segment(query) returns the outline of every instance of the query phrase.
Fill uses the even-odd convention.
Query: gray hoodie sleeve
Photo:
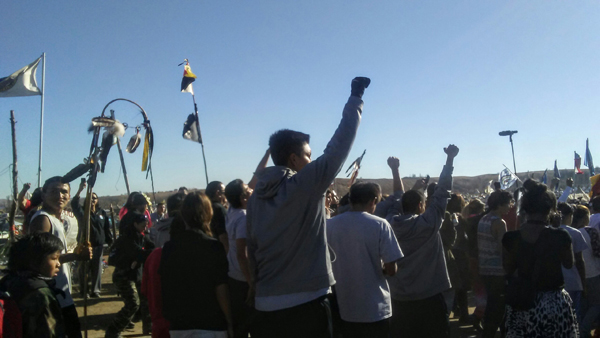
[[[448,200],[451,196],[450,191],[452,188],[452,175],[453,167],[444,166],[430,204],[421,216],[427,225],[434,227],[434,231],[438,231],[442,224],[444,217]]]
[[[315,160],[308,164],[294,176],[294,180],[297,182],[299,187],[304,187],[311,190],[316,194],[323,194],[333,181],[341,169],[351,149],[360,122],[363,104],[363,101],[357,97],[351,96],[345,106],[343,112],[343,117],[335,133],[325,149],[324,154]]]

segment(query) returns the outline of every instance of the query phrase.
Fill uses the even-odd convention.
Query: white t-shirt
[[[379,321],[392,316],[391,301],[388,283],[383,273],[383,263],[394,262],[404,257],[392,229],[388,222],[384,219],[365,212],[350,211],[328,220],[326,226],[328,243],[332,251],[332,268],[336,281],[335,290],[341,317],[344,321],[366,323]]]
[[[586,279],[594,277],[600,275],[600,258],[593,255],[593,251],[591,247],[591,239],[587,231],[584,227],[583,229],[578,229],[584,238],[587,243],[589,244],[589,248],[583,251],[583,257],[585,264]],[[590,228],[594,230],[596,229]]]
[[[563,276],[565,284],[565,291],[583,291],[583,285],[576,266],[574,265],[569,269],[562,267]],[[591,248],[582,234],[579,230],[569,226],[561,225],[560,228],[565,229],[570,235],[572,239],[573,253],[576,254],[584,251]]]
[[[589,227],[595,228],[596,230],[600,232],[600,213],[595,213],[597,214],[592,214],[590,217]]]
[[[236,239],[246,239],[246,209],[241,209],[229,208],[227,216],[227,220],[225,225],[229,243],[229,250],[227,255],[229,266],[228,276],[232,278],[241,281],[246,282],[246,278],[242,272],[237,257],[237,250]]]
[[[56,287],[60,289],[65,293],[65,298],[61,295],[57,295],[57,299],[62,309],[63,308],[73,305],[74,303],[71,293],[71,288],[70,263],[61,263],[59,270],[59,272],[55,278],[56,280]],[[31,219],[32,222],[37,216],[43,215],[47,217],[51,224],[50,233],[59,238],[63,244],[64,248],[61,254],[67,253],[66,249],[68,243],[65,234],[65,226],[69,226],[67,218],[60,220],[54,216],[42,210],[40,210],[35,213]]]

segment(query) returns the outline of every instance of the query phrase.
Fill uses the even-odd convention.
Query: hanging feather
[[[107,126],[107,131],[113,135],[119,138],[123,137],[125,133],[125,129],[126,129],[125,125],[120,122],[119,120],[115,120],[113,125],[109,128]]]
[[[106,131],[103,135],[103,139],[101,145],[101,151],[99,157],[99,159],[101,162],[100,172],[104,173],[105,168],[108,155],[111,148],[116,142],[116,136],[115,136],[108,131]]]
[[[96,117],[92,119],[92,121],[90,127],[88,128],[88,132],[92,132],[95,128],[101,127],[99,128],[106,127],[112,127],[117,121],[113,119],[105,117]]]
[[[91,163],[83,163],[78,165],[67,173],[63,177],[62,181],[65,183],[69,183],[73,181],[88,172],[92,167]],[[87,158],[86,161],[87,162]]]
[[[148,167],[147,171],[146,178],[147,179],[152,170],[151,163],[152,157],[153,155],[154,139],[153,131],[150,125],[149,124],[149,120],[148,123],[147,132],[149,135],[149,152]]]
[[[130,153],[134,153],[139,146],[141,142],[140,130],[140,126],[136,127],[136,134],[132,136],[126,148],[126,152]]]

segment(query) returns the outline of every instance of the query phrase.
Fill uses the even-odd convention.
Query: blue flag
[[[584,165],[588,167],[590,173],[590,177],[595,175],[595,170],[591,153],[589,149],[589,139],[586,139],[586,152],[584,161]]]
[[[555,160],[554,167],[554,177],[558,179],[562,178],[561,177],[560,173],[557,167],[557,160]]]
[[[547,184],[547,169],[546,169],[542,177],[541,182],[545,184]]]

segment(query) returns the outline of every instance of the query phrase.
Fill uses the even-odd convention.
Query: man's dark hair
[[[309,135],[304,133],[287,129],[282,129],[271,135],[269,141],[270,153],[274,164],[278,166],[286,166],[290,155],[293,154],[301,156],[304,145],[309,143],[310,139]]]
[[[208,198],[212,200],[220,189],[223,183],[219,181],[211,181],[207,186],[205,190],[205,194]]]
[[[529,179],[524,182],[523,186],[525,190],[521,202],[521,209],[527,214],[532,214],[549,215],[551,211],[556,209],[556,204],[557,202],[556,197],[553,192],[548,190],[546,185]]]
[[[63,244],[59,238],[50,233],[45,232],[41,233],[34,233],[22,237],[12,244],[9,250],[7,269],[13,272],[24,271],[30,271],[33,269],[38,269],[40,268],[46,256],[56,253],[57,251],[61,252],[64,248]]]
[[[242,201],[241,203],[242,198],[246,192],[244,188],[244,182],[240,179],[236,179],[227,184],[225,188],[225,196],[232,207],[238,209],[242,208]]]
[[[424,194],[420,191],[416,190],[408,190],[402,197],[401,202],[403,210],[403,214],[416,214],[419,207],[419,203],[424,202],[425,198]]]
[[[558,211],[560,212],[562,217],[568,217],[568,216],[573,214],[574,210],[573,206],[572,206],[569,204],[564,202],[560,202],[557,206]]]
[[[33,192],[30,200],[31,206],[32,208],[37,206],[41,204],[43,202],[42,195],[42,188],[37,187]]]
[[[351,186],[350,191],[350,203],[353,205],[365,205],[376,199],[380,198],[381,194],[381,189],[379,185],[375,183],[365,182],[361,182],[355,184]]]
[[[70,185],[67,181],[66,183],[61,176],[54,176],[56,177],[52,177],[46,180],[42,188],[42,192],[47,192],[47,189],[52,185],[58,183],[62,184],[66,184],[69,188],[70,189]]]
[[[597,196],[593,198],[592,199],[590,202],[590,207],[591,207],[593,212],[597,213],[600,212],[600,196]]]
[[[183,200],[186,196],[182,193],[177,193],[170,196],[169,197],[166,204],[168,213],[171,218],[175,212],[180,210]]]
[[[491,211],[495,210],[499,207],[507,204],[514,200],[512,194],[507,191],[503,190],[499,190],[491,193],[489,197],[487,202],[489,207]]]

